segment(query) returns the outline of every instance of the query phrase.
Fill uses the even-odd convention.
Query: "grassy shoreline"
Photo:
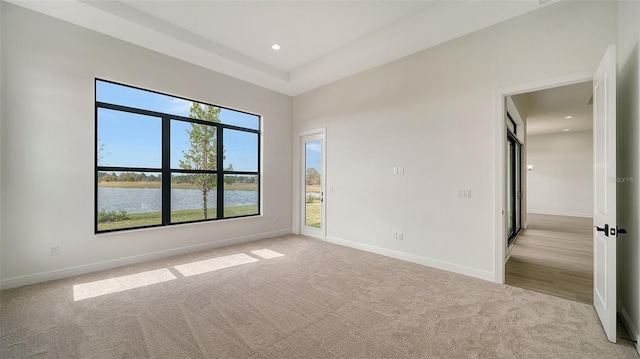
[[[321,191],[321,186],[319,185],[311,185],[307,184],[306,187],[306,192],[309,193],[320,193]]]
[[[100,181],[98,184],[99,187],[122,188],[161,188],[161,182],[139,181]],[[224,189],[229,190],[246,190],[257,191],[258,189],[257,184],[253,183],[234,183],[232,184],[225,184]],[[199,188],[190,183],[172,183],[172,189],[197,189]]]
[[[161,212],[150,212],[148,213],[133,213],[127,215],[128,219],[114,222],[110,222],[98,223],[98,231],[148,226],[161,224]],[[202,209],[190,209],[190,210],[171,211],[171,219],[172,223],[177,223],[195,221],[203,219],[203,213]],[[244,206],[225,207],[224,212],[226,218],[255,214],[259,213],[257,205],[246,205]],[[208,218],[216,218],[216,208],[210,208],[208,212]]]

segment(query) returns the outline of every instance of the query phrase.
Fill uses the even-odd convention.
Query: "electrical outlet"
[[[397,176],[398,172],[398,167],[393,167],[393,174],[396,174]]]
[[[404,238],[404,233],[402,232],[398,232],[398,238],[396,239],[401,240],[405,239]]]
[[[55,256],[59,255],[59,247],[57,244],[56,246],[52,246],[50,249],[50,254],[51,256]]]
[[[458,189],[457,193],[457,197],[460,198],[471,198],[471,190],[469,189]]]
[[[404,175],[404,167],[402,166],[398,168],[398,174],[402,175],[403,173]]]

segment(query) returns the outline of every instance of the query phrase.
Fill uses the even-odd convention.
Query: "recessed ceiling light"
[[[567,132],[571,130],[569,128],[565,128],[563,131]]]
[[[565,119],[571,119],[574,117],[570,115],[568,116],[566,116]]]
[[[282,47],[278,44],[275,44],[275,43],[271,45],[271,48],[276,51],[280,50],[281,48]]]

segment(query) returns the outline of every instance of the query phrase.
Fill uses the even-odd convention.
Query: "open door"
[[[593,78],[594,162],[594,227],[593,239],[594,269],[594,305],[608,338],[612,342],[616,343],[616,315],[617,311],[616,284],[616,239],[618,232],[616,217],[616,70],[615,45],[611,45],[608,49]]]
[[[320,133],[301,137],[301,156],[302,160],[301,187],[301,234],[325,240],[325,189],[325,141],[324,134]]]

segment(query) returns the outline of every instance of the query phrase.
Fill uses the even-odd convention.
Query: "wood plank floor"
[[[593,305],[593,255],[592,232],[592,219],[576,217],[533,214],[528,214],[529,227],[521,234],[512,250],[505,269],[505,283],[511,285]]]

